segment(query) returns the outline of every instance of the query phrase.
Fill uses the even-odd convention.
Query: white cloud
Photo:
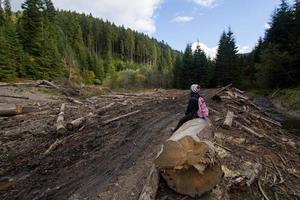
[[[60,9],[69,10],[86,13],[87,14],[91,13],[93,16],[101,18],[106,19],[113,22],[118,25],[123,25],[130,28],[150,34],[154,33],[156,31],[155,20],[155,12],[159,6],[163,3],[164,0],[132,0],[128,1],[124,0],[69,0],[53,0],[55,7]],[[16,5],[20,5],[23,0],[17,0],[12,1],[14,8]]]
[[[270,24],[269,23],[265,23],[264,28],[266,29],[270,29]]]
[[[191,0],[194,2],[199,5],[203,7],[212,7],[216,5],[217,1],[218,0]]]
[[[199,44],[200,46],[200,47],[206,54],[208,56],[213,59],[215,58],[218,50],[218,46],[213,47],[209,47],[205,44],[201,42],[196,42],[192,44],[192,49],[194,52]],[[238,53],[242,54],[249,53],[252,51],[252,50],[253,49],[248,46],[242,46],[238,45]]]
[[[252,51],[252,50],[253,49],[248,46],[242,46],[238,45],[238,53],[242,54],[249,53]]]
[[[199,42],[200,43],[196,42],[192,44],[192,49],[194,52],[199,44],[200,46],[200,47],[206,54],[208,56],[211,58],[215,58],[217,53],[218,46],[212,47],[208,47],[206,44]]]
[[[178,16],[174,18],[170,21],[173,22],[178,22],[183,23],[188,22],[194,19],[192,18],[194,17],[188,16]]]

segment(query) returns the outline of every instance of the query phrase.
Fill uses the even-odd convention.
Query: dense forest
[[[233,33],[230,28],[222,33],[219,43],[216,59],[212,60],[208,59],[198,45],[196,51],[192,52],[191,44],[188,44],[181,60],[176,60],[174,67],[174,81],[175,87],[182,88],[187,88],[192,82],[197,82],[207,87],[213,87],[232,83],[237,86],[244,89],[261,88],[281,88],[296,87],[300,85],[300,1],[296,0],[293,5],[289,5],[286,0],[282,0],[280,6],[274,12],[271,17],[270,28],[266,30],[264,38],[260,38],[256,46],[252,52],[248,54],[238,54],[238,50]]]
[[[173,50],[164,41],[160,42],[141,33],[123,27],[119,27],[110,22],[95,18],[90,15],[78,14],[74,12],[56,10],[51,0],[26,0],[22,5],[22,11],[12,12],[9,0],[0,1],[0,42],[1,46],[0,51],[0,81],[13,81],[17,79],[34,79],[69,80],[80,83],[93,84],[102,84],[104,80],[109,83],[129,85],[133,84],[145,86],[162,87],[171,87],[172,81],[172,70],[175,59],[180,52]]]
[[[266,30],[264,37],[259,39],[257,45],[250,54],[239,54],[234,35],[230,28],[221,34],[217,55],[215,59],[208,58],[199,45],[193,52],[191,43],[187,45],[186,49],[183,53],[172,49],[167,43],[161,42],[142,33],[123,27],[119,27],[112,23],[91,16],[68,11],[56,10],[51,0],[26,0],[22,5],[22,11],[12,12],[9,0],[0,0],[0,81],[14,81],[20,79],[30,79],[69,80],[76,83],[93,84],[105,84],[111,87],[138,88],[150,87],[179,88],[188,88],[191,83],[199,83],[204,87],[212,87],[232,83],[242,88],[278,88],[297,87],[300,83],[300,25],[299,0],[290,5],[284,0],[271,16],[270,28]]]

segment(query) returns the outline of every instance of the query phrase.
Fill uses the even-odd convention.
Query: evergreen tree
[[[208,81],[208,63],[207,58],[204,52],[204,51],[201,50],[200,45],[198,45],[194,53],[194,78],[193,82],[198,83],[203,87],[205,87],[209,84]]]
[[[193,61],[193,55],[192,48],[191,44],[188,44],[186,47],[185,51],[183,55],[183,65],[181,75],[180,87],[183,88],[187,88],[192,84],[196,82],[194,82],[195,72],[194,68],[195,69]]]
[[[182,88],[183,79],[182,75],[183,71],[183,67],[182,58],[180,55],[177,55],[174,66],[173,71],[173,86],[176,88]]]
[[[1,46],[0,51],[0,81],[7,81],[14,80],[16,77],[16,70],[12,64],[11,62],[13,61],[10,54],[11,53],[10,46],[5,37],[5,35],[2,29],[0,27],[0,42]]]
[[[231,83],[235,84],[236,85],[239,83],[240,79],[240,72],[238,66],[237,53],[237,49],[233,35],[233,34],[229,28],[228,33],[224,32],[223,32],[222,36],[221,36],[217,53],[216,60],[216,65],[215,69],[216,81],[218,85],[225,85]]]
[[[43,16],[42,11],[43,7],[42,0],[27,0],[22,4],[23,14],[21,21],[22,25],[22,33],[19,34],[22,36],[22,42],[24,50],[28,53],[35,56],[40,56],[42,49],[41,50],[42,30],[42,26]]]
[[[2,0],[0,0],[0,27],[3,25],[5,20],[4,13],[2,5]]]
[[[11,10],[11,5],[10,0],[4,0],[4,7],[5,15],[8,17],[10,17],[12,13]]]
[[[50,0],[44,0],[44,12],[46,17],[50,22],[54,22],[55,17],[56,15],[56,11],[52,1]]]

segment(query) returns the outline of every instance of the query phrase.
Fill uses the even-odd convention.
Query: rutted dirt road
[[[170,130],[178,120],[183,112],[186,99],[183,92],[167,92],[161,91],[157,96],[150,94],[134,97],[129,96],[121,97],[94,97],[83,101],[85,105],[79,105],[72,103],[67,103],[64,120],[68,121],[95,111],[103,106],[115,101],[117,103],[102,116],[93,117],[81,130],[69,132],[64,135],[57,135],[53,127],[55,123],[60,105],[64,101],[62,97],[49,96],[51,101],[46,97],[39,99],[22,100],[24,104],[31,104],[40,107],[40,111],[20,116],[1,118],[0,123],[1,158],[0,165],[0,176],[13,176],[16,181],[15,187],[7,191],[0,191],[0,199],[114,199],[136,199],[141,191],[152,162],[164,140],[171,134]],[[137,114],[129,117],[103,126],[102,121],[108,119],[140,109],[142,111]],[[58,139],[65,141],[48,155],[42,154]],[[6,103],[12,99],[6,98],[1,98],[2,103]],[[13,87],[8,89],[15,90]]]

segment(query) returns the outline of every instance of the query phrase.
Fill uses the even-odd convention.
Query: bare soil
[[[1,87],[0,94],[8,94],[29,97],[29,100],[24,100],[0,97],[0,107],[9,104],[21,104],[38,108],[37,112],[11,117],[0,117],[0,177],[13,177],[16,181],[15,187],[0,191],[0,199],[6,200],[11,199],[29,200],[46,199],[76,199],[114,199],[118,200],[137,199],[142,189],[151,166],[162,144],[171,134],[171,127],[174,127],[184,112],[188,99],[186,91],[168,90],[154,90],[138,93],[99,95],[91,97],[74,97],[84,105],[69,102],[61,95],[46,93],[34,88],[21,89],[16,87]],[[267,156],[273,157],[285,179],[285,184],[271,186],[271,182],[266,181],[263,186],[271,197],[273,188],[279,195],[280,199],[299,199],[300,187],[299,177],[300,165],[299,147],[296,145],[300,137],[286,133],[279,136],[275,133],[276,139],[282,137],[291,142],[282,144],[276,143],[268,138],[258,139],[249,134],[237,129],[230,131],[222,129],[214,119],[215,115],[211,115],[210,119],[214,122],[216,129],[216,141],[232,150],[232,152],[217,148],[222,160],[225,177],[212,193],[201,199],[261,199],[262,196],[258,189],[257,183],[243,191],[229,192],[227,187],[232,178],[241,172],[247,164],[257,162],[264,163],[263,177],[273,177],[276,172]],[[65,113],[65,121],[67,122],[92,113],[96,114],[98,110],[112,102],[117,103],[104,114],[95,116],[88,120],[80,130],[70,131],[63,135],[57,134],[54,126],[62,103],[67,103]],[[173,192],[161,181],[157,199],[190,199]],[[137,110],[142,110],[138,114],[104,125],[103,121]],[[57,140],[65,141],[47,155],[43,153]],[[218,104],[207,98],[208,105],[218,110],[224,109],[224,105]],[[214,90],[204,90],[203,97],[209,97]],[[277,153],[281,154],[287,163],[283,164]],[[272,137],[272,130],[270,130],[270,137]]]

